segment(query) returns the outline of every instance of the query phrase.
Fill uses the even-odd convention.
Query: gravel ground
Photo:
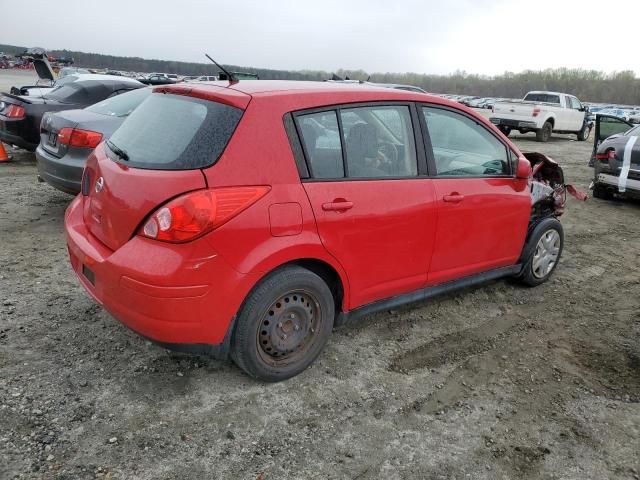
[[[172,355],[132,333],[99,308],[82,290],[68,265],[62,221],[70,197],[36,181],[34,156],[15,150],[13,163],[0,164],[0,478],[205,479],[347,479],[638,479],[640,474],[640,285],[638,249],[640,202],[590,200],[584,204],[571,199],[564,218],[566,245],[561,264],[550,282],[532,290],[507,281],[499,281],[408,307],[377,314],[335,332],[319,361],[298,377],[279,384],[264,384],[251,380],[231,364],[200,358]],[[590,180],[589,145],[561,137],[540,145],[529,135],[514,137],[522,149],[543,151],[560,161],[569,180],[585,190]]]

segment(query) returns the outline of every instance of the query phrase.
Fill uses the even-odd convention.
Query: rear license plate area
[[[57,147],[58,138],[58,134],[53,132],[50,132],[47,141],[47,145],[48,145],[55,148]]]
[[[82,273],[85,278],[91,283],[91,285],[95,286],[95,275],[93,271],[89,269],[86,265],[82,264]]]

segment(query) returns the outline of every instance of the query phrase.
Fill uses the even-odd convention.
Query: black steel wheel
[[[335,308],[332,294],[324,280],[309,270],[296,266],[289,266],[275,272],[267,277],[249,294],[238,316],[231,347],[232,358],[236,364],[251,376],[267,381],[280,381],[296,375],[304,370],[317,358],[327,341],[333,326]]]

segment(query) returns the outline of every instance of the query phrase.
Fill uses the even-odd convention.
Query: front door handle
[[[353,202],[347,201],[340,201],[336,199],[335,201],[327,203],[322,204],[322,209],[325,211],[333,211],[340,212],[345,211],[350,209],[354,206]]]
[[[443,201],[449,203],[459,203],[463,201],[464,200],[464,196],[457,193],[451,193],[453,194],[446,195],[443,197]]]

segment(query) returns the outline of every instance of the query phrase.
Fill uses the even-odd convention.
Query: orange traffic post
[[[0,142],[0,163],[3,162],[7,162],[12,158],[10,157],[9,157],[6,151],[2,142]]]

